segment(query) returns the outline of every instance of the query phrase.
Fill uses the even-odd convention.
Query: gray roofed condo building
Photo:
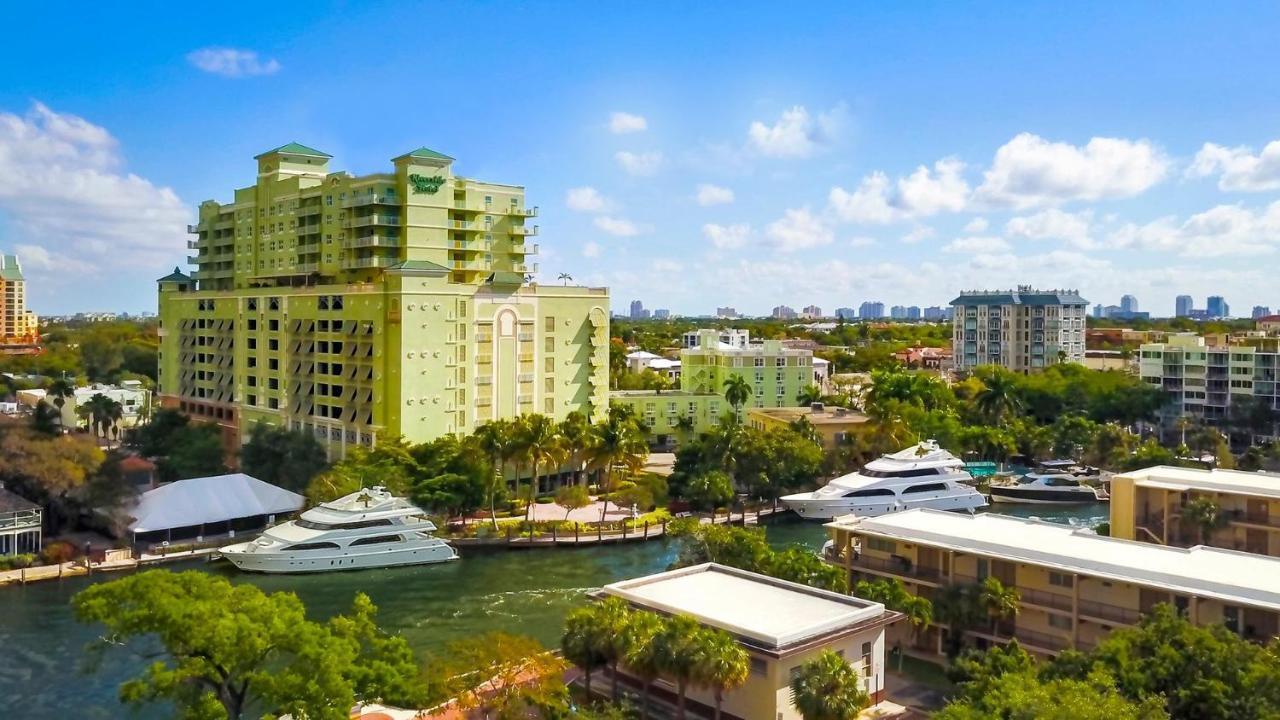
[[[1060,362],[1083,362],[1085,346],[1084,335],[1087,301],[1074,290],[1039,290],[1020,285],[1016,290],[990,291],[964,291],[949,304],[955,308],[953,319],[953,353],[956,370],[966,370],[985,364],[995,364],[1017,372],[1032,372]]]

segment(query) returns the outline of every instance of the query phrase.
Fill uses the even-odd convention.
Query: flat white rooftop
[[[1280,558],[1201,546],[1185,549],[1099,536],[1067,525],[989,514],[968,515],[928,509],[914,509],[873,518],[842,517],[826,526],[876,534],[883,537],[1043,566],[1112,580],[1160,588],[1181,594],[1218,599],[1224,602],[1280,610]]]
[[[605,594],[620,597],[637,606],[674,615],[689,615],[707,625],[719,628],[770,649],[780,649],[806,640],[841,631],[885,616],[885,608],[881,604],[712,563],[707,563],[607,585],[602,589]]]
[[[1181,492],[1191,490],[1232,494],[1237,494],[1280,499],[1280,474],[1217,469],[1210,470],[1167,466],[1155,466],[1135,471],[1118,474],[1123,477],[1132,478],[1137,486],[1166,489]]]

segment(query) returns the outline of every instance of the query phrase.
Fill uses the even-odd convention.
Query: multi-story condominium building
[[[1255,305],[1252,310],[1251,317],[1254,321],[1271,316],[1272,314],[1270,306],[1260,305]]]
[[[725,384],[732,375],[742,376],[754,390],[747,403],[747,407],[780,407],[793,406],[801,390],[814,382],[812,350],[786,349],[779,340],[768,340],[743,347],[730,346],[720,343],[717,330],[701,330],[699,334],[699,344],[682,352],[681,389],[692,393],[711,393],[723,396]]]
[[[716,307],[716,317],[726,319],[735,319],[739,317],[739,314],[735,307],[725,306],[727,307]]]
[[[796,319],[798,315],[794,309],[786,305],[780,305],[773,308],[771,312],[771,317],[775,319],[782,319],[787,320],[792,319]]]
[[[25,281],[18,259],[16,255],[2,255],[0,259],[0,298],[4,299],[0,307],[0,353],[6,349],[31,348],[39,344],[38,319],[26,306]]]
[[[752,408],[747,411],[746,423],[751,427],[762,430],[784,429],[799,419],[807,420],[813,427],[817,437],[825,449],[833,449],[844,443],[848,436],[868,420],[868,416],[840,407],[816,404],[810,407],[770,407]]]
[[[715,331],[718,333],[717,338],[720,343],[735,348],[747,348],[750,343],[750,332],[746,329],[725,328]],[[692,330],[682,334],[682,348],[695,348],[699,346],[701,330]]]
[[[935,599],[948,585],[976,583],[991,575],[1020,593],[1020,610],[1014,618],[999,620],[967,631],[981,646],[1016,639],[1027,650],[1051,656],[1069,648],[1089,650],[1107,637],[1112,630],[1137,625],[1142,615],[1159,603],[1170,603],[1199,625],[1224,625],[1247,639],[1268,641],[1280,631],[1280,558],[1209,547],[1180,548],[1102,536],[1066,525],[993,514],[968,515],[925,509],[914,509],[877,517],[841,519],[827,525],[833,543],[825,553],[828,561],[845,567],[853,579],[897,578],[915,594]],[[937,622],[914,639],[918,650],[942,652],[948,627]]]
[[[820,306],[812,305],[803,307],[802,316],[811,319],[823,318],[823,313]]]
[[[1175,302],[1175,317],[1190,317],[1194,308],[1194,302],[1192,297],[1188,295],[1177,295]]]
[[[868,319],[880,319],[885,317],[884,303],[873,301],[867,301],[860,304],[859,312],[859,319],[867,320]]]
[[[158,397],[161,403],[223,426],[229,444],[237,443],[241,432],[258,421],[308,430],[336,450],[399,435],[413,442],[466,431],[487,420],[538,411],[559,418],[574,410],[591,414],[607,404],[608,300],[606,289],[536,285],[530,282],[537,227],[525,223],[537,210],[525,205],[523,187],[484,182],[454,175],[452,158],[423,148],[395,158],[390,172],[356,176],[329,168],[329,155],[295,143],[259,155],[256,183],[236,190],[231,203],[203,202],[198,225],[191,226],[194,274],[176,272],[159,280],[161,336]]]
[[[1209,317],[1214,318],[1225,318],[1230,317],[1230,307],[1223,297],[1215,295],[1208,297],[1207,301],[1206,310]]]
[[[1170,401],[1161,412],[1166,423],[1179,417],[1188,416],[1215,423],[1229,417],[1233,401],[1243,397],[1256,398],[1274,408],[1280,408],[1280,384],[1276,381],[1280,368],[1280,338],[1250,337],[1210,345],[1204,337],[1190,333],[1169,335],[1163,343],[1144,343],[1139,348],[1139,374],[1144,381],[1165,391]]]
[[[923,309],[923,319],[927,321],[938,321],[944,319],[944,312],[943,308],[936,306],[931,306]]]
[[[1135,313],[1139,311],[1139,306],[1137,298],[1134,295],[1126,294],[1121,297],[1120,306],[1120,310],[1125,313]]]
[[[965,291],[949,304],[955,308],[953,320],[953,353],[956,370],[967,370],[982,364],[998,365],[1017,372],[1032,372],[1060,362],[1084,362],[1086,302],[1075,290],[1035,290],[1028,286],[1020,286],[1014,291]]]
[[[1162,466],[1156,466],[1113,476],[1111,483],[1111,533],[1112,537],[1185,547],[1202,544],[1264,555],[1280,556],[1280,474],[1215,469],[1211,470]],[[1186,513],[1187,504],[1198,499],[1207,499],[1217,506],[1219,515],[1217,527],[1200,527]]]
[[[855,309],[846,307],[840,307],[835,310],[834,316],[840,320],[851,320],[857,318],[857,312]]]
[[[651,390],[612,390],[609,397],[611,404],[628,408],[644,423],[650,445],[657,449],[668,449],[681,442],[685,442],[703,432],[709,431],[719,424],[722,414],[731,409],[723,395],[717,393],[676,390],[657,391]]]

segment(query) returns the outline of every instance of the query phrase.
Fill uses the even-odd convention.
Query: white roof
[[[681,361],[677,360],[672,360],[664,358],[652,359],[648,364],[649,369],[668,369],[681,367]]]
[[[886,608],[880,604],[713,563],[707,563],[604,586],[603,593],[623,598],[635,605],[671,614],[689,615],[705,624],[757,642],[767,648],[778,649],[816,636],[828,634],[883,616]]]
[[[826,525],[932,546],[991,556],[1015,562],[1023,562],[1118,581],[1165,589],[1173,592],[1280,610],[1280,558],[1201,546],[1186,549],[1100,536],[1068,525],[1018,518],[991,513],[970,515],[920,508],[871,518],[847,516]]]
[[[1167,466],[1155,466],[1131,472],[1121,473],[1121,477],[1132,478],[1137,486],[1159,488],[1180,492],[1192,490],[1273,498],[1280,499],[1280,474],[1217,469],[1210,470]]]
[[[638,350],[627,354],[626,359],[656,359],[662,356],[642,350]]]
[[[141,495],[137,505],[130,514],[134,519],[128,529],[133,532],[146,532],[220,522],[233,519],[262,515],[295,512],[303,507],[306,498],[300,495],[241,473],[180,480],[148,491]]]

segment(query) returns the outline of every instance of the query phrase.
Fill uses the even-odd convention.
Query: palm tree
[[[1208,497],[1198,497],[1188,502],[1182,509],[1182,514],[1185,521],[1197,529],[1198,535],[1198,544],[1203,545],[1210,541],[1213,531],[1225,524],[1226,517],[1222,515],[1219,505]]]
[[[595,635],[594,646],[597,653],[603,658],[606,665],[610,668],[611,680],[611,697],[616,702],[618,698],[618,665],[624,659],[626,631],[631,619],[632,611],[625,600],[615,597],[611,597],[593,606]]]
[[[590,687],[592,672],[606,665],[606,659],[598,650],[599,645],[595,607],[587,607],[575,610],[566,618],[565,631],[561,640],[561,648],[564,658],[583,670],[585,688],[589,698],[591,691]]]
[[[573,281],[573,277],[568,273],[562,273],[564,272],[558,274],[558,279],[562,281],[566,287],[569,282]]]
[[[484,489],[493,529],[497,531],[496,512],[496,499],[505,482],[504,473],[505,466],[511,455],[512,424],[506,420],[493,420],[485,423],[477,427],[471,438],[480,451],[488,455],[492,465],[492,473]]]
[[[113,399],[107,398],[102,410],[106,429],[111,439],[118,440],[119,434],[119,422],[124,418],[123,405],[118,401]]]
[[[809,384],[800,390],[797,396],[797,401],[799,406],[806,407],[821,402],[823,397],[821,388],[815,384]]]
[[[648,445],[645,436],[634,419],[620,413],[611,412],[605,422],[593,426],[594,439],[591,444],[591,464],[604,471],[600,491],[603,501],[601,511],[601,523],[605,520],[608,502],[607,495],[617,485],[619,468],[628,473],[640,470],[648,453]]]
[[[584,414],[576,410],[569,413],[559,425],[559,433],[562,439],[575,484],[581,483],[583,460],[589,453],[592,438],[591,425]]]
[[[564,456],[562,438],[559,433],[557,425],[552,419],[544,415],[537,414],[529,416],[526,422],[523,441],[532,464],[531,497],[540,489],[540,470],[552,467],[558,462],[563,462]],[[532,500],[526,508],[526,520],[530,519],[533,504]]]
[[[824,650],[821,654],[800,666],[791,681],[792,702],[805,720],[854,720],[870,703],[870,699],[863,686],[862,678],[844,659],[831,650]]]
[[[886,608],[902,612],[907,618],[911,631],[908,642],[913,644],[918,632],[933,622],[933,604],[928,598],[917,596],[908,591],[899,579],[860,581],[856,584],[852,594],[858,597],[883,604]],[[902,668],[903,653],[899,652],[899,672]]]
[[[534,492],[529,492],[527,498],[522,496],[520,484],[523,469],[530,460],[530,450],[528,428],[528,415],[521,415],[510,421],[510,433],[509,457],[514,465],[514,474],[511,478],[517,499],[527,500],[530,504],[534,502]]]
[[[657,647],[656,639],[664,627],[664,619],[656,613],[641,611],[631,613],[623,638],[624,650],[624,663],[632,675],[642,682],[642,701],[641,706],[642,720],[647,720],[649,713],[649,698],[652,684],[662,673]]]
[[[740,414],[741,407],[752,397],[752,388],[743,375],[737,374],[733,374],[724,382],[723,389],[724,395],[726,399],[734,409],[736,414]]]
[[[699,636],[704,630],[698,621],[689,616],[682,615],[668,619],[654,641],[658,667],[676,684],[678,693],[677,702],[677,717],[682,720],[686,717],[685,707],[686,695],[689,684],[696,677],[695,670],[697,665]]]
[[[994,576],[989,576],[981,583],[977,597],[978,604],[985,610],[988,617],[994,622],[1004,619],[1012,619],[1018,615],[1020,608],[1020,593],[1016,588],[1007,586]]]
[[[1014,412],[1020,408],[1021,402],[1017,393],[1016,376],[1006,370],[996,370],[982,378],[983,386],[976,394],[974,398],[976,408],[984,415],[998,424],[1007,413]]]
[[[694,669],[694,683],[712,689],[715,702],[715,720],[720,720],[724,692],[742,686],[748,677],[750,665],[748,654],[731,635],[721,630],[705,629],[698,636],[697,659]]]
[[[682,415],[677,420],[674,427],[677,432],[681,446],[691,439],[696,426],[694,418],[690,415]]]
[[[67,398],[74,396],[75,385],[64,377],[53,380],[47,392],[48,395],[54,399],[52,401],[58,410],[59,416],[58,422],[60,430],[63,426],[62,411]]]

